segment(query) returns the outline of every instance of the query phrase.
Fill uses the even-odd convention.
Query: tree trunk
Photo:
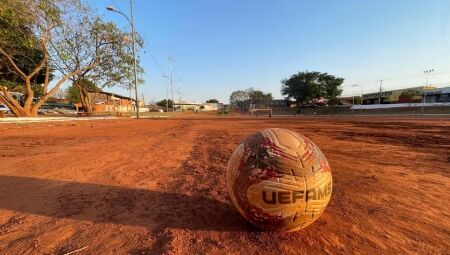
[[[21,106],[17,100],[16,100],[10,95],[5,87],[0,86],[0,99],[11,111],[15,116],[20,117],[32,117],[37,116],[37,110],[32,112],[31,105],[27,105]]]
[[[78,83],[79,82],[75,82],[76,86],[78,89],[80,93],[80,100],[83,107],[86,111],[88,116],[92,116],[93,115],[93,111],[92,102],[90,98],[89,91]]]

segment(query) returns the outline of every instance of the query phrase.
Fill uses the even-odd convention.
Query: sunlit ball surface
[[[227,174],[227,186],[232,202],[241,215],[250,222],[260,228],[268,230],[295,231],[303,228],[311,224],[321,216],[330,199],[332,191],[332,176],[330,167],[326,158],[317,146],[310,140],[304,136],[290,130],[274,128],[255,133],[245,139],[234,151],[228,165]]]

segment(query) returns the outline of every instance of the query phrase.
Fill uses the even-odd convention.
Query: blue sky
[[[175,97],[179,98],[179,90],[183,100],[200,101],[215,97],[227,103],[231,91],[253,87],[272,93],[275,98],[280,98],[280,81],[294,73],[305,70],[325,72],[345,78],[344,95],[359,94],[359,89],[350,86],[358,82],[366,92],[376,91],[380,79],[384,79],[383,88],[388,89],[423,85],[425,81],[424,70],[431,68],[436,69],[430,81],[437,86],[450,85],[450,0],[394,1],[363,1],[237,0],[159,0],[134,0],[136,30],[145,38],[146,46],[142,56],[146,83],[140,89],[147,101],[165,99],[168,81],[161,76],[169,71],[168,56],[172,56],[175,77],[181,80],[181,88],[176,90]],[[129,14],[129,0],[89,0],[90,4],[107,20],[112,20],[122,27],[128,26],[123,17],[105,10],[106,5],[112,5]],[[115,87],[112,91],[127,95],[126,91]]]

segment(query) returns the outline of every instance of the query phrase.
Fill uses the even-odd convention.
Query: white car
[[[9,113],[10,111],[10,110],[7,106],[0,104],[0,111],[5,113]]]

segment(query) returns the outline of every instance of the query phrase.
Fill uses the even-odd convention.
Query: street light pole
[[[426,82],[423,95],[422,102],[422,107],[421,111],[423,115],[424,113],[424,109],[426,98],[427,89],[429,81],[429,76],[433,71],[434,73],[434,69],[427,69],[429,70],[425,70],[424,72],[426,75]]]
[[[137,107],[136,106],[137,119],[141,118],[140,117],[139,101],[138,96],[137,74],[137,63],[136,56],[135,37],[134,19],[133,12],[133,7],[132,0],[130,0],[130,10],[131,20],[132,38],[133,48],[134,68],[134,80],[135,92],[135,96]]]
[[[110,11],[118,13],[125,17],[130,24],[131,25],[132,41],[133,56],[134,62],[134,80],[135,94],[136,112],[136,116],[138,120],[140,118],[139,101],[138,95],[137,74],[137,65],[135,41],[136,41],[135,36],[134,20],[133,11],[133,4],[132,0],[130,0],[130,15],[131,19],[126,15],[122,12],[118,10],[111,6],[106,7],[107,10]]]

